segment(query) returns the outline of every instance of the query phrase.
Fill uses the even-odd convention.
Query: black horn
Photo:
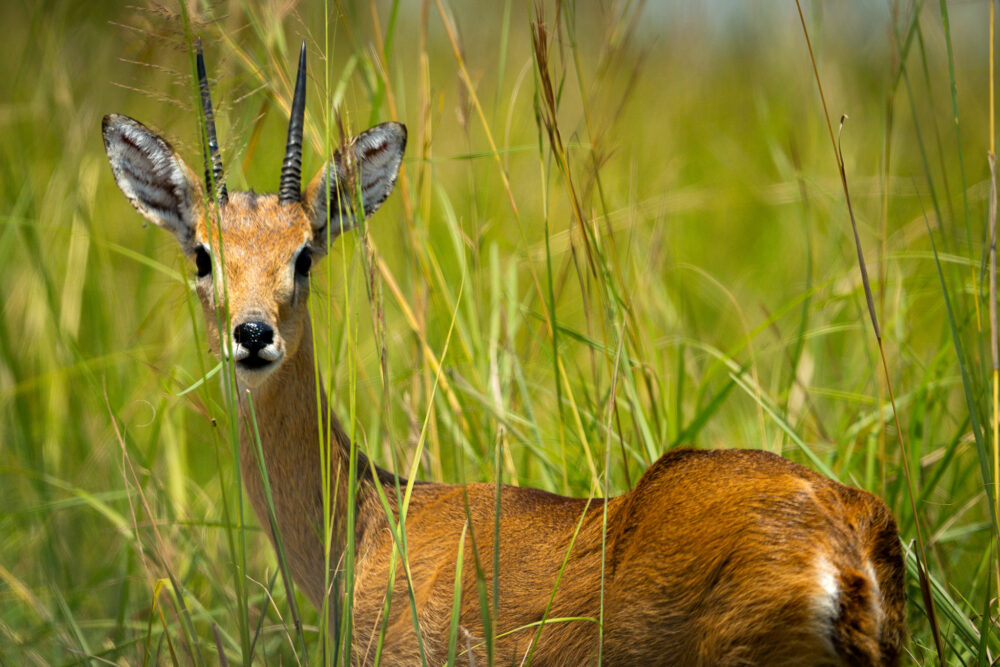
[[[301,177],[302,143],[304,120],[306,81],[306,44],[303,40],[300,52],[297,77],[292,101],[285,155],[282,166],[279,194],[279,201],[283,204],[299,202],[301,198]]]
[[[228,194],[223,178],[223,167],[215,127],[214,118],[200,37],[196,40],[197,58],[197,71],[205,123],[205,130],[207,141],[204,152],[204,162],[206,185],[206,190],[210,193],[217,192],[219,205],[225,205],[228,200]]]

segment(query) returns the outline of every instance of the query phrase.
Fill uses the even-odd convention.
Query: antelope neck
[[[336,416],[329,414],[326,393],[320,385],[318,411],[311,327],[306,316],[300,346],[262,385],[251,390],[263,455],[282,538],[289,550],[302,555],[323,553],[318,537],[323,534],[323,484],[318,414],[329,420],[330,446],[329,476],[333,538],[330,566],[336,568],[344,544],[350,441]],[[270,535],[268,507],[261,475],[245,389],[240,389],[240,442],[241,470],[247,494],[263,528]],[[372,479],[367,458],[358,451],[358,477],[356,537],[362,537],[379,517],[366,514],[364,499],[373,493]],[[290,524],[309,527],[305,530],[285,531]],[[383,480],[386,473],[376,468],[376,479]]]

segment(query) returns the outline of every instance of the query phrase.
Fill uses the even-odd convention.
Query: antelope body
[[[388,619],[382,619],[392,558],[399,558],[378,493],[378,485],[393,499],[395,477],[358,454],[352,660],[369,665],[384,622],[383,664],[406,665],[447,661],[457,550],[464,529],[476,539],[465,539],[458,641],[459,663],[486,664],[476,564],[480,567],[495,625],[495,664],[520,664],[531,649],[534,665],[611,664],[794,665],[892,665],[898,663],[905,635],[902,555],[896,525],[886,506],[872,494],[834,482],[775,455],[755,450],[708,451],[674,450],[654,463],[630,492],[604,501],[567,498],[535,489],[503,486],[500,491],[499,544],[494,544],[495,485],[416,483],[405,519],[408,564],[421,635],[418,642],[402,565],[397,566]],[[344,546],[350,442],[334,416],[327,425],[326,396],[316,382],[307,300],[312,259],[321,257],[330,238],[373,212],[392,191],[405,147],[406,129],[396,122],[378,125],[345,144],[302,193],[299,176],[305,84],[305,49],[303,44],[279,194],[228,193],[224,184],[200,45],[198,59],[206,121],[206,187],[164,140],[135,120],[115,114],[104,117],[103,136],[115,179],[137,211],[174,234],[197,267],[196,283],[214,353],[234,357],[244,423],[248,415],[247,391],[252,396],[276,517],[292,578],[317,608],[324,603],[328,571],[340,567]],[[250,502],[273,543],[267,502],[251,434],[241,422],[241,469]],[[335,437],[330,463],[333,539],[329,564],[324,557],[320,432],[330,429]],[[225,270],[233,329],[220,337],[221,271]],[[493,601],[494,576],[499,579],[499,601]],[[499,549],[499,572],[493,573],[494,549]],[[221,244],[225,253],[224,270],[217,255]],[[603,581],[603,638],[600,632]]]

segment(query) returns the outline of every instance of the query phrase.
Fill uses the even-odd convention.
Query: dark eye
[[[295,266],[296,275],[302,277],[308,277],[312,262],[311,257],[311,251],[307,248],[303,248],[296,259]]]
[[[195,251],[195,258],[197,270],[197,276],[200,278],[210,275],[212,272],[212,263],[210,255],[204,248],[199,246]]]

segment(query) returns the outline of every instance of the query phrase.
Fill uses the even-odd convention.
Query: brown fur
[[[755,450],[708,451],[674,450],[659,458],[629,493],[603,501],[566,498],[532,488],[500,487],[499,543],[494,545],[494,484],[416,484],[405,520],[409,568],[427,663],[437,665],[446,662],[458,543],[466,525],[459,636],[460,664],[486,664],[477,572],[480,567],[492,611],[495,604],[496,665],[520,664],[533,646],[539,620],[601,617],[602,541],[605,508],[603,644],[595,621],[552,622],[544,626],[532,656],[535,665],[581,665],[602,662],[613,665],[897,665],[905,636],[902,556],[896,526],[886,506],[872,494],[839,484],[775,455]],[[327,415],[325,394],[317,396],[306,286],[294,280],[291,264],[299,247],[314,240],[315,214],[303,204],[279,205],[275,196],[235,193],[220,211],[198,211],[180,227],[176,215],[165,219],[189,252],[202,243],[223,244],[232,325],[256,319],[272,325],[283,356],[266,375],[238,370],[242,417],[248,418],[245,391],[253,397],[277,519],[293,579],[316,606],[324,604],[328,571],[339,568],[344,547],[349,441],[335,418],[329,426],[336,437],[331,458],[333,542],[328,565],[320,539],[323,517],[318,414]],[[394,499],[393,476],[359,456],[360,481],[357,499],[353,661],[370,665],[380,630],[394,543],[376,491],[379,484]],[[406,581],[398,567],[382,654],[383,665],[413,665],[421,661]],[[247,495],[262,525],[272,538],[258,462],[244,421],[241,425],[241,459]],[[217,341],[218,278],[198,281],[210,340]],[[176,155],[193,192],[200,187]],[[493,600],[493,577],[499,579],[499,602]],[[499,572],[493,573],[494,548],[499,548]],[[221,215],[221,236],[214,229],[215,214]],[[315,181],[304,201],[315,201]]]

